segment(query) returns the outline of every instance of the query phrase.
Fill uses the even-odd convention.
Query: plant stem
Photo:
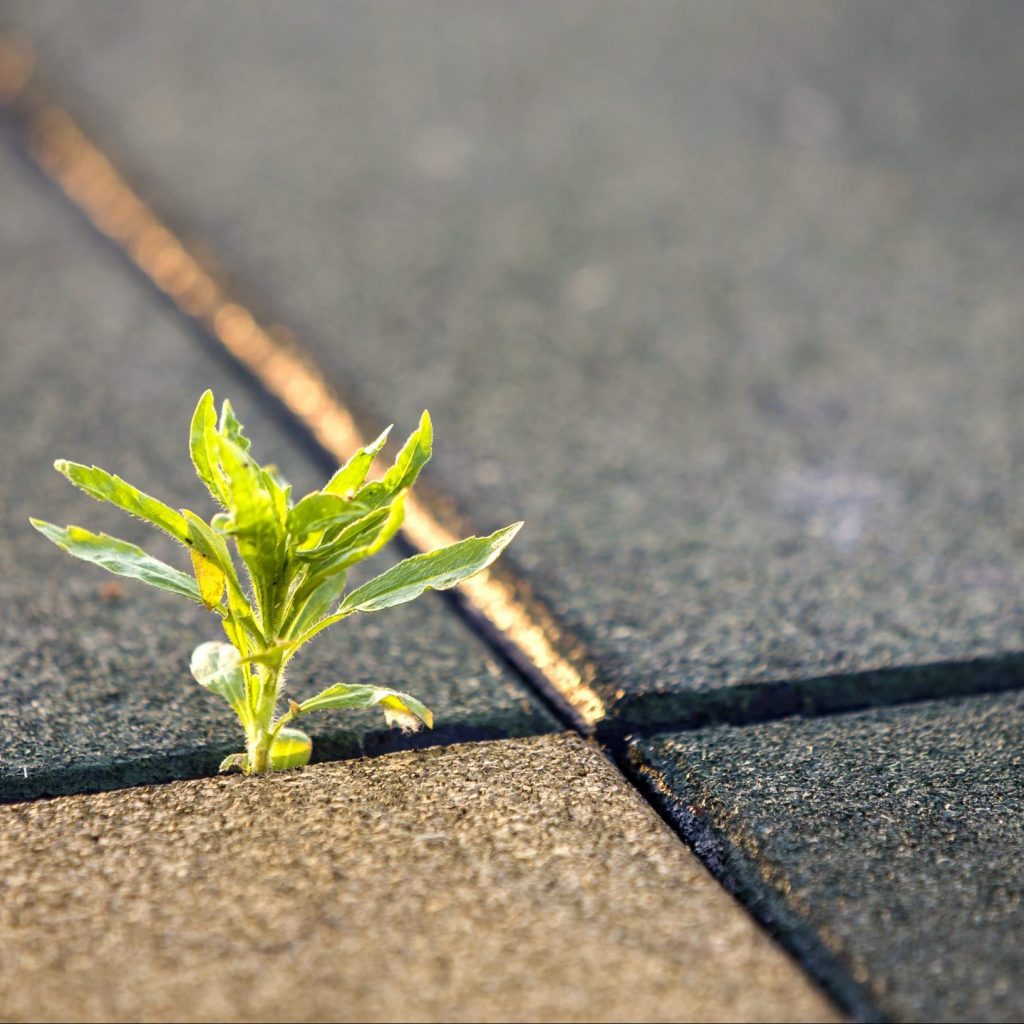
[[[273,716],[283,681],[283,672],[268,666],[261,666],[258,677],[259,683],[259,697],[253,720],[248,730],[247,750],[248,754],[248,770],[251,775],[270,771],[270,751],[276,732],[272,727]]]
[[[269,758],[271,741],[269,734],[265,731],[261,731],[257,736],[250,736],[248,743],[248,774],[255,774],[263,773],[269,770]]]

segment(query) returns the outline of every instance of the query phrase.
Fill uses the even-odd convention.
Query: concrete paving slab
[[[572,737],[552,736],[399,753],[260,779],[213,779],[0,807],[0,854],[5,865],[0,921],[5,935],[0,980],[5,1020],[495,1020],[836,1020],[836,1012],[732,900],[597,750]]]
[[[73,490],[51,467],[55,456],[101,465],[174,504],[212,512],[187,460],[187,429],[192,408],[205,387],[233,400],[260,452],[283,468],[302,494],[327,474],[263,409],[264,401],[227,363],[211,355],[161,303],[137,285],[120,259],[71,214],[37,173],[8,145],[0,147],[0,246],[5,268],[1,276],[0,481],[3,514],[0,524],[0,800],[173,778],[216,770],[220,756],[239,748],[240,732],[229,709],[194,685],[187,668],[192,647],[220,632],[216,620],[195,607],[73,560],[46,542],[27,523],[30,515],[88,526],[143,544],[157,556],[182,565],[169,539]],[[323,638],[294,669],[295,690],[309,693],[338,679],[385,683],[413,692],[434,707],[439,728],[416,742],[531,734],[558,726],[441,600],[427,599],[384,619],[371,617]],[[385,747],[397,739],[378,716],[362,712],[354,716],[319,716],[309,722],[319,756],[342,756]]]
[[[744,728],[728,727],[664,735],[635,744],[634,754],[643,779],[709,862],[798,947],[812,953],[819,942],[893,1020],[1015,1021],[1024,1013],[1024,781],[1021,740],[1024,730],[1024,696],[1018,693],[932,702],[806,720],[799,718]]]
[[[838,707],[1017,682],[1024,636],[1022,349],[1024,251],[1020,243],[1024,18],[1018,4],[648,4],[300,5],[224,3],[86,5],[34,0],[9,5],[10,18],[34,30],[44,66],[155,199],[195,229],[313,349],[335,383],[374,422],[432,407],[440,441],[433,477],[485,529],[521,516],[528,521],[512,556],[546,602],[597,659],[601,692],[621,727]]]

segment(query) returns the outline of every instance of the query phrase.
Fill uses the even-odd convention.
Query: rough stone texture
[[[787,928],[798,947],[800,930],[813,934],[871,993],[883,1010],[896,1019],[1016,1021],[1024,1014],[1024,758],[1024,696],[1019,693],[936,702],[807,720],[798,718],[746,728],[728,727],[660,736],[635,745],[636,760],[657,798],[676,816],[701,853],[767,917]]]
[[[0,854],[6,866],[0,885],[4,952],[0,965],[3,1019],[75,1020],[836,1020],[835,1011],[762,933],[596,750],[568,736],[406,752],[262,779],[205,780],[0,808]]]
[[[35,30],[44,66],[160,204],[187,220],[298,334],[373,422],[435,410],[440,449],[432,476],[486,529],[520,516],[529,522],[512,555],[553,609],[598,658],[604,692],[626,722],[698,720],[729,686],[727,705],[831,706],[1011,683],[1020,670],[999,660],[1024,645],[1020,322],[1024,319],[1021,191],[1024,11],[1019,4],[506,4],[252,4],[84,4],[31,0],[10,4],[11,18]],[[906,672],[909,666],[990,658],[982,673]],[[791,688],[778,697],[735,687],[781,680]],[[838,690],[819,681],[845,674]]]
[[[108,575],[60,552],[29,527],[29,515],[92,527],[144,544],[157,555],[187,568],[171,540],[79,493],[49,467],[58,456],[101,465],[174,504],[212,512],[187,459],[187,425],[196,400],[206,386],[233,399],[260,453],[278,462],[302,493],[327,474],[260,407],[264,403],[240,377],[204,350],[157,300],[132,280],[116,255],[75,219],[27,164],[19,166],[13,146],[0,147],[0,251],[5,255],[0,284],[2,372],[0,376],[0,650],[0,800],[170,778],[215,770],[221,756],[240,747],[240,729],[226,705],[197,688],[187,670],[193,646],[220,633],[216,619],[184,601]],[[439,728],[416,742],[528,734],[558,727],[440,600],[429,598],[385,617],[371,617],[327,635],[294,665],[296,693],[338,680],[382,682],[410,690],[435,708]],[[397,742],[378,714],[312,716],[308,724],[321,757],[351,754]]]

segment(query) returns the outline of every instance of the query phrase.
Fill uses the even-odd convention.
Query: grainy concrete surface
[[[918,704],[859,713],[666,735],[636,744],[637,758],[703,854],[748,890],[748,896],[770,918],[781,906],[796,915],[798,926],[815,932],[894,1020],[1017,1021],[1024,1013],[1024,697],[1018,693]]]
[[[240,748],[241,730],[228,706],[195,685],[187,668],[193,647],[220,634],[217,618],[182,599],[116,578],[59,551],[29,526],[29,516],[77,524],[125,538],[187,571],[186,554],[160,533],[76,491],[51,466],[57,456],[102,466],[173,505],[208,515],[214,510],[192,471],[187,448],[188,423],[197,398],[207,386],[233,401],[261,458],[277,463],[301,495],[328,476],[266,411],[266,401],[192,335],[158,298],[134,281],[115,252],[99,241],[4,138],[0,150],[0,312],[0,736],[0,801],[215,772],[221,756]],[[368,616],[323,637],[295,662],[291,680],[305,696],[337,680],[379,683],[410,691],[432,706],[436,716],[435,742],[536,733],[558,726],[439,598],[429,596],[383,618]],[[378,713],[310,716],[316,754],[335,757],[371,750],[397,739]]]
[[[758,929],[598,751],[574,737],[553,736],[400,753],[260,779],[214,779],[0,807],[0,929],[5,947],[0,962],[0,1017],[6,1020],[574,1020],[836,1020],[836,1013],[792,962]]]
[[[154,198],[193,230],[314,350],[336,384],[376,421],[435,410],[439,445],[433,476],[485,530],[522,516],[528,522],[510,555],[599,661],[602,692],[631,723],[679,722],[736,685],[784,680],[802,684],[795,703],[931,695],[972,681],[944,670],[860,679],[839,695],[815,683],[823,676],[1011,654],[1024,648],[1022,518],[1024,257],[1019,169],[1024,161],[1024,7],[1017,3],[418,3],[75,3],[29,0],[9,5],[10,18],[35,31],[43,67]]]

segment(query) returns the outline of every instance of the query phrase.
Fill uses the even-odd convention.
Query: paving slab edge
[[[465,594],[444,594],[460,619],[518,674],[541,706],[566,726],[614,745],[631,734],[723,724],[752,724],[797,714],[814,715],[1024,687],[1024,651],[905,666],[887,666],[844,673],[731,684],[715,690],[694,688],[677,692],[646,693],[630,699],[601,698],[599,671],[582,639],[571,634],[530,587],[511,556],[491,570],[510,596],[509,607],[543,635],[551,665],[509,636],[492,618],[494,613]],[[199,313],[191,312],[162,287],[122,242],[99,230],[88,202],[70,194],[60,174],[46,169],[28,139],[33,117],[48,109],[65,117],[47,83],[40,84],[33,54],[29,59],[0,34],[0,59],[23,61],[24,78],[8,96],[0,95],[0,109],[15,146],[27,164],[51,183],[91,229],[94,237],[113,248],[129,268],[189,329],[205,349],[252,387],[284,430],[324,467],[335,469],[337,456],[318,435],[315,423],[288,403],[280,388],[220,339]],[[472,525],[448,497],[433,490],[427,482],[421,485],[428,514],[442,527],[464,535]],[[335,401],[321,372],[307,353],[290,344],[278,354],[296,361],[296,370],[328,389],[326,400]],[[339,411],[356,425],[365,421],[348,398]],[[411,555],[421,549],[402,534],[395,540]],[[153,222],[169,225],[171,238],[176,234],[176,218],[160,218]],[[558,677],[564,670],[577,677],[573,682]],[[244,291],[233,280],[229,292]],[[93,145],[76,129],[84,146]]]
[[[716,879],[781,947],[787,950],[807,973],[835,1003],[853,1019],[871,1024],[884,1024],[891,1020],[877,1005],[867,988],[854,979],[849,968],[840,961],[838,952],[831,949],[758,867],[752,857],[718,830],[709,815],[697,812],[695,806],[687,802],[686,794],[675,794],[663,780],[659,771],[647,761],[635,745],[619,761],[620,769]]]
[[[1024,652],[906,665],[887,666],[848,673],[736,684],[718,689],[649,693],[613,704],[614,716],[599,722],[595,734],[603,740],[613,744],[631,735],[673,730],[689,730],[717,725],[750,725],[800,714],[810,717],[929,700],[1011,691],[1024,688]]]
[[[0,779],[0,806],[48,798],[86,794],[182,781],[217,777],[221,760],[240,746],[238,742],[201,745],[193,748],[150,755],[109,759],[91,758],[42,770],[28,770],[26,774],[13,774]],[[480,725],[443,727],[427,732],[405,735],[393,730],[369,732],[361,737],[353,731],[346,730],[314,736],[314,752],[311,765],[373,757],[399,752],[462,744],[517,739],[559,734],[558,730],[537,728],[524,716],[521,728],[507,729]]]
[[[452,596],[451,603],[500,656],[517,670],[536,698],[564,724],[608,744],[617,765],[725,888],[731,892],[768,933],[791,953],[833,1000],[858,1020],[883,1021],[888,1019],[814,931],[762,874],[751,857],[720,833],[706,816],[694,813],[686,801],[659,784],[658,772],[645,762],[637,749],[627,747],[629,733],[698,728],[716,724],[751,724],[797,714],[818,715],[923,700],[1024,688],[1024,653],[908,666],[887,667],[845,674],[738,684],[718,691],[691,691],[679,694],[655,693],[612,704],[616,717],[601,719],[595,728],[581,719],[565,697],[529,657],[512,644],[470,603]],[[0,790],[0,804],[216,775],[215,766],[232,747],[226,744],[150,757],[69,766],[28,775],[22,786],[16,777]],[[317,763],[455,743],[512,738],[501,730],[454,728],[426,736],[392,739],[372,735],[364,741],[320,738]],[[149,280],[151,290],[188,324],[201,343],[253,385],[277,413],[276,418],[325,462],[330,457],[300,418],[249,369],[214,340],[206,330]],[[7,123],[28,163],[38,170],[38,162],[26,152],[15,114]],[[139,270],[121,246],[106,239],[135,271]]]

